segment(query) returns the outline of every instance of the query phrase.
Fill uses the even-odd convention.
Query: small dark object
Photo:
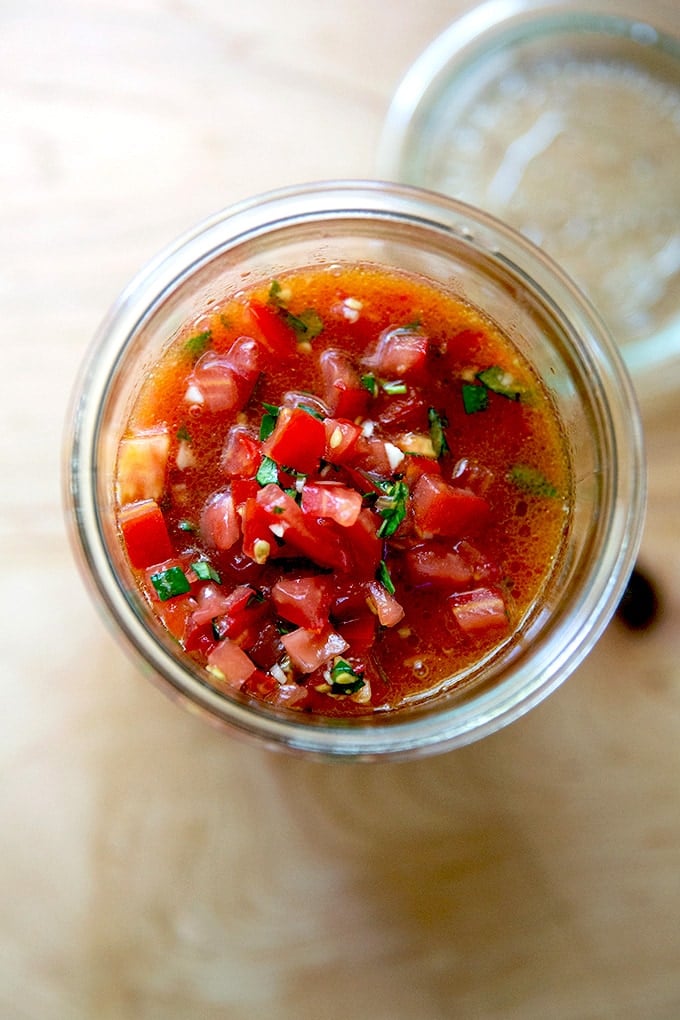
[[[642,630],[651,626],[657,617],[659,609],[659,598],[649,578],[637,567],[633,572],[616,611],[617,618],[631,630]]]

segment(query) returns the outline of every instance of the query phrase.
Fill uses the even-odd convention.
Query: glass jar
[[[680,384],[680,120],[680,7],[671,0],[601,0],[595,5],[587,0],[486,0],[462,14],[424,50],[402,77],[387,115],[378,160],[378,175],[435,190],[487,210],[541,246],[572,276],[598,310],[621,349],[644,404],[675,394]]]
[[[253,738],[263,744],[321,756],[372,760],[432,753],[470,742],[517,718],[553,691],[583,659],[613,615],[635,560],[643,521],[645,487],[641,433],[633,390],[614,343],[591,307],[561,270],[527,240],[484,213],[430,192],[381,182],[328,182],[270,193],[216,214],[159,256],[129,284],[103,322],[81,372],[70,417],[66,479],[68,521],[79,560],[107,619],[154,679],[171,695],[234,733]],[[552,397],[568,438],[574,482],[574,500],[565,551],[547,580],[541,598],[513,643],[472,670],[465,685],[407,708],[350,719],[327,719],[255,702],[238,692],[222,693],[210,686],[208,673],[186,658],[152,613],[131,576],[117,528],[114,486],[117,448],[141,381],[180,328],[218,301],[248,285],[303,266],[367,261],[419,274],[470,302],[496,322],[533,366]]]

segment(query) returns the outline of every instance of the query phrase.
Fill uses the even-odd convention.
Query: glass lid
[[[680,387],[680,6],[675,1],[648,3],[620,0],[586,3],[508,0],[488,0],[465,13],[425,50],[402,80],[390,107],[381,145],[379,172],[383,177],[427,187],[481,207],[518,229],[558,261],[585,291],[618,342],[642,398]]]

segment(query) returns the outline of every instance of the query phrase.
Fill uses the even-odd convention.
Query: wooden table
[[[651,632],[632,634],[613,623],[585,665],[539,709],[494,737],[454,753],[412,763],[331,765],[273,754],[233,741],[170,704],[129,661],[91,604],[67,546],[60,502],[62,429],[70,388],[90,337],[120,288],[148,257],[204,215],[250,193],[302,180],[372,175],[380,130],[391,94],[406,67],[463,6],[458,0],[348,0],[344,3],[206,0],[4,0],[0,12],[2,378],[2,649],[0,897],[0,1015],[8,1020],[270,1020],[568,1020],[675,1020],[680,1014],[680,483],[677,403],[644,409],[649,451],[649,512],[641,559],[658,581],[665,609]]]

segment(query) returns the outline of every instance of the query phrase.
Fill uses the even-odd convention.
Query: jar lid
[[[680,386],[680,37],[680,8],[630,0],[600,0],[595,10],[588,0],[487,0],[459,18],[425,50],[403,77],[388,112],[379,158],[381,176],[442,192],[486,210],[520,231],[550,254],[588,295],[618,343],[642,397]]]

